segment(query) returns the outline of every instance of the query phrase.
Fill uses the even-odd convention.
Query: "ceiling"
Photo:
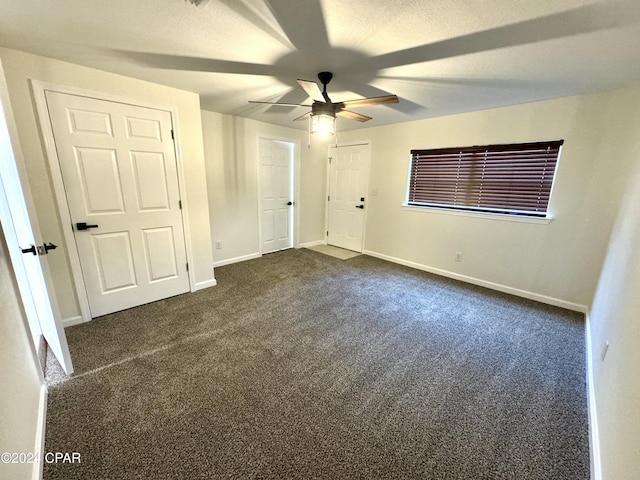
[[[340,118],[339,129],[389,124],[606,89],[640,82],[640,1],[634,0],[365,0],[202,0],[198,6],[182,0],[32,0],[28,1],[0,0],[0,45],[200,93],[203,109],[304,129],[307,123],[291,121],[309,109],[248,104],[248,100],[312,103],[295,79],[317,80],[317,72],[330,69],[335,75],[328,87],[333,102],[394,93],[400,97],[399,104],[353,108],[358,112],[375,118],[365,124]]]

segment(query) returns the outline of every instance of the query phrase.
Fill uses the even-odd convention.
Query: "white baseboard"
[[[212,287],[217,285],[217,282],[215,278],[201,282],[199,282],[195,283],[194,287],[193,292],[201,290],[207,288]]]
[[[425,265],[395,257],[368,250],[364,250],[364,254],[420,270],[469,283],[502,292],[525,298],[547,304],[564,308],[582,313],[586,313],[587,307],[582,305],[556,298],[543,295],[492,282]]]
[[[263,255],[259,252],[251,254],[227,259],[218,261],[213,264],[214,268],[215,268],[231,264],[259,258]]]
[[[594,364],[591,325],[588,310],[586,314],[585,330],[587,385],[589,435],[590,453],[591,480],[602,480],[599,434],[596,401],[594,379]]]
[[[298,248],[307,248],[316,246],[321,245],[325,245],[327,241],[323,240],[317,240],[319,241],[308,242],[300,244],[299,244]]]
[[[81,316],[75,316],[73,317],[69,317],[62,320],[62,324],[64,328],[65,328],[80,324],[85,322]]]
[[[45,450],[46,413],[47,407],[47,388],[44,384],[41,386],[40,397],[38,412],[37,426],[34,449],[34,452],[38,452],[41,456],[40,461],[33,464],[32,479],[35,480],[42,480],[43,476],[43,457]]]

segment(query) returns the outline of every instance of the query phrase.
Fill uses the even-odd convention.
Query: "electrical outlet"
[[[455,255],[455,261],[458,262],[462,262],[462,253],[460,252],[456,252]]]
[[[219,250],[220,249],[222,249],[222,242],[220,241],[215,241],[215,248]]]

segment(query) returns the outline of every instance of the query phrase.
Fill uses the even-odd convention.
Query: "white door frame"
[[[256,145],[257,161],[256,165],[257,173],[258,211],[258,231],[259,253],[263,255],[262,234],[262,179],[260,149],[261,140],[274,141],[291,144],[293,148],[293,158],[291,175],[293,176],[293,199],[294,205],[292,219],[293,224],[292,233],[292,248],[299,248],[299,234],[300,212],[299,192],[300,176],[300,141],[295,139],[258,134]]]
[[[86,322],[92,319],[81,267],[80,257],[76,244],[63,180],[45,95],[45,91],[52,91],[60,93],[87,97],[99,100],[126,104],[158,110],[168,111],[171,115],[178,176],[178,183],[182,207],[181,211],[187,261],[190,265],[194,265],[190,236],[190,229],[188,219],[188,205],[185,187],[184,161],[182,156],[181,139],[178,117],[178,111],[176,105],[151,103],[130,98],[68,86],[49,83],[31,79],[31,83],[47,159],[53,186],[53,191],[62,225],[63,237],[68,254],[78,302],[81,312],[82,322]],[[193,267],[188,270],[189,283],[191,292],[197,291]]]
[[[329,160],[332,148],[336,148],[358,146],[367,146],[370,152],[369,159],[370,164],[368,169],[369,177],[367,180],[367,190],[365,207],[364,212],[362,240],[360,252],[364,252],[369,199],[371,187],[369,182],[371,175],[371,140],[364,140],[362,141],[356,141],[345,143],[340,143],[328,146],[327,155],[327,165],[326,176],[327,180],[326,185],[325,206],[326,204],[325,213],[324,244],[328,244],[329,216],[329,212],[330,202],[329,197],[331,189],[331,164]]]

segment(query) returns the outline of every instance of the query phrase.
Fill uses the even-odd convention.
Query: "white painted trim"
[[[195,288],[191,291],[193,292],[201,290],[207,288],[212,287],[217,285],[217,281],[214,277],[214,279],[212,279],[196,283]]]
[[[327,245],[328,243],[329,217],[329,211],[330,205],[329,201],[331,184],[330,186],[331,178],[331,160],[330,162],[331,154],[330,155],[331,149],[337,146],[329,146],[327,150],[326,160],[325,185],[325,198],[328,200],[325,200],[324,217],[324,228],[323,232],[324,244]]]
[[[82,316],[72,316],[74,317],[69,317],[62,320],[63,327],[65,328],[69,327],[83,323],[85,323],[85,321]]]
[[[602,480],[600,446],[596,401],[594,375],[594,363],[590,316],[588,308],[585,317],[586,371],[587,369],[587,389],[588,411],[590,458],[591,480]]]
[[[54,195],[58,212],[61,220],[61,227],[71,269],[78,302],[83,320],[87,321],[91,320],[91,315],[79,258],[71,225],[72,221],[70,215],[56,148],[45,95],[45,91],[51,89],[49,85],[36,80],[31,80],[32,88],[41,132],[41,136],[44,143],[46,156],[49,166],[50,177],[52,182]]]
[[[448,215],[463,216],[491,220],[537,224],[549,224],[554,219],[550,217],[536,217],[520,215],[513,215],[484,212],[477,212],[451,208],[440,208],[436,207],[411,205],[405,203],[401,206],[401,210],[431,214]]]
[[[178,181],[179,192],[181,203],[181,214],[183,225],[183,232],[186,258],[189,265],[195,265],[195,261],[192,247],[191,236],[191,230],[189,220],[189,206],[187,198],[185,169],[184,160],[182,152],[181,131],[179,120],[178,110],[176,106],[171,106],[164,109],[169,111],[171,117]],[[195,275],[195,269],[191,268],[187,270],[191,292],[198,290]],[[156,111],[161,108],[155,107]]]
[[[300,195],[301,175],[301,149],[299,140],[294,142],[289,142],[293,144],[294,165],[293,180],[294,206],[294,215],[293,238],[293,248],[299,248],[300,236],[300,227],[301,223],[300,219],[301,211]]]
[[[369,250],[364,250],[364,254],[409,267],[446,277],[509,294],[524,298],[582,313],[588,311],[586,306],[553,297],[547,296],[497,283],[488,281],[425,265],[395,257],[390,256]]]
[[[326,239],[324,240],[320,240],[309,242],[304,243],[300,244],[298,248],[307,248],[320,245],[326,245]]]
[[[40,461],[34,462],[33,466],[32,477],[33,480],[42,480],[43,476],[43,459],[45,451],[46,414],[47,410],[47,388],[43,381],[40,391],[40,399],[37,416],[37,425],[34,448],[34,451],[40,455]]]
[[[245,261],[254,259],[262,257],[262,254],[258,252],[252,254],[231,258],[214,262],[214,268]]]
[[[105,93],[30,79],[33,94],[42,138],[44,145],[57,208],[61,221],[61,225],[81,315],[84,323],[92,319],[78,252],[76,246],[68,205],[47,104],[45,95],[45,91],[52,91],[60,93],[86,97],[105,101],[121,103],[169,112],[171,117],[174,140],[179,191],[182,204],[181,211],[187,261],[191,265],[195,264],[192,250],[184,168],[178,110],[174,104],[152,103]],[[188,273],[190,288],[192,292],[197,290],[194,269],[190,269]]]

